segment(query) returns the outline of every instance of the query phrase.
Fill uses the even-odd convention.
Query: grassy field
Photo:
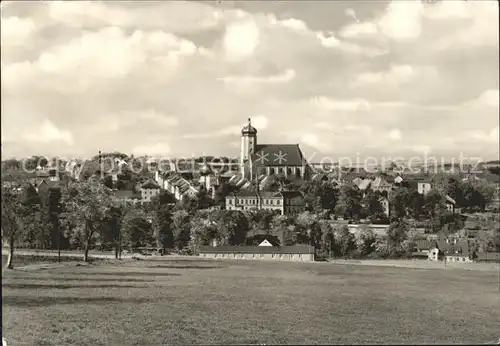
[[[52,256],[38,256],[24,255],[22,256],[14,255],[14,259],[13,263],[16,268],[35,264],[42,264],[57,263],[59,258]],[[61,262],[76,261],[82,261],[82,256],[76,256],[68,257],[70,256],[61,257]],[[2,268],[7,264],[8,255],[2,255]]]
[[[372,343],[438,344],[462,343],[472,344],[492,342],[500,337],[498,326],[500,319],[499,282],[498,273],[460,270],[425,270],[401,268],[339,265],[324,263],[281,263],[246,261],[204,261],[196,259],[175,260],[163,258],[159,260],[130,261],[100,261],[88,266],[71,265],[34,271],[15,270],[3,272],[3,334],[9,345],[102,345],[207,344]]]

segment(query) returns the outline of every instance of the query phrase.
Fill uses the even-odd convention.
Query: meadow
[[[3,302],[3,335],[9,345],[125,345],[180,344],[379,344],[385,343],[414,344],[467,344],[490,343],[499,339],[500,301],[498,272],[472,271],[457,269],[417,269],[313,263],[277,263],[271,262],[159,258],[146,260],[98,261],[84,266],[69,262],[36,270],[4,270],[2,274]]]

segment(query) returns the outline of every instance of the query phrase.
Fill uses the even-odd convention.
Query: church
[[[308,180],[311,174],[311,169],[298,144],[258,144],[257,137],[257,129],[253,127],[249,117],[247,125],[242,128],[241,135],[240,172],[244,178],[251,181],[262,175],[280,175],[292,180],[297,179]]]

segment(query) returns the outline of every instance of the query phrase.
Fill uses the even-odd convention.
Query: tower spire
[[[248,121],[249,125],[251,125],[251,119],[249,116]]]

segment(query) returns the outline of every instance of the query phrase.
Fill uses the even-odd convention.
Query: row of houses
[[[282,215],[296,215],[306,211],[306,205],[304,195],[299,191],[280,191],[276,192],[264,191],[239,190],[241,191],[230,193],[226,198],[226,210],[238,210],[242,211],[249,210],[266,210],[275,211]]]

